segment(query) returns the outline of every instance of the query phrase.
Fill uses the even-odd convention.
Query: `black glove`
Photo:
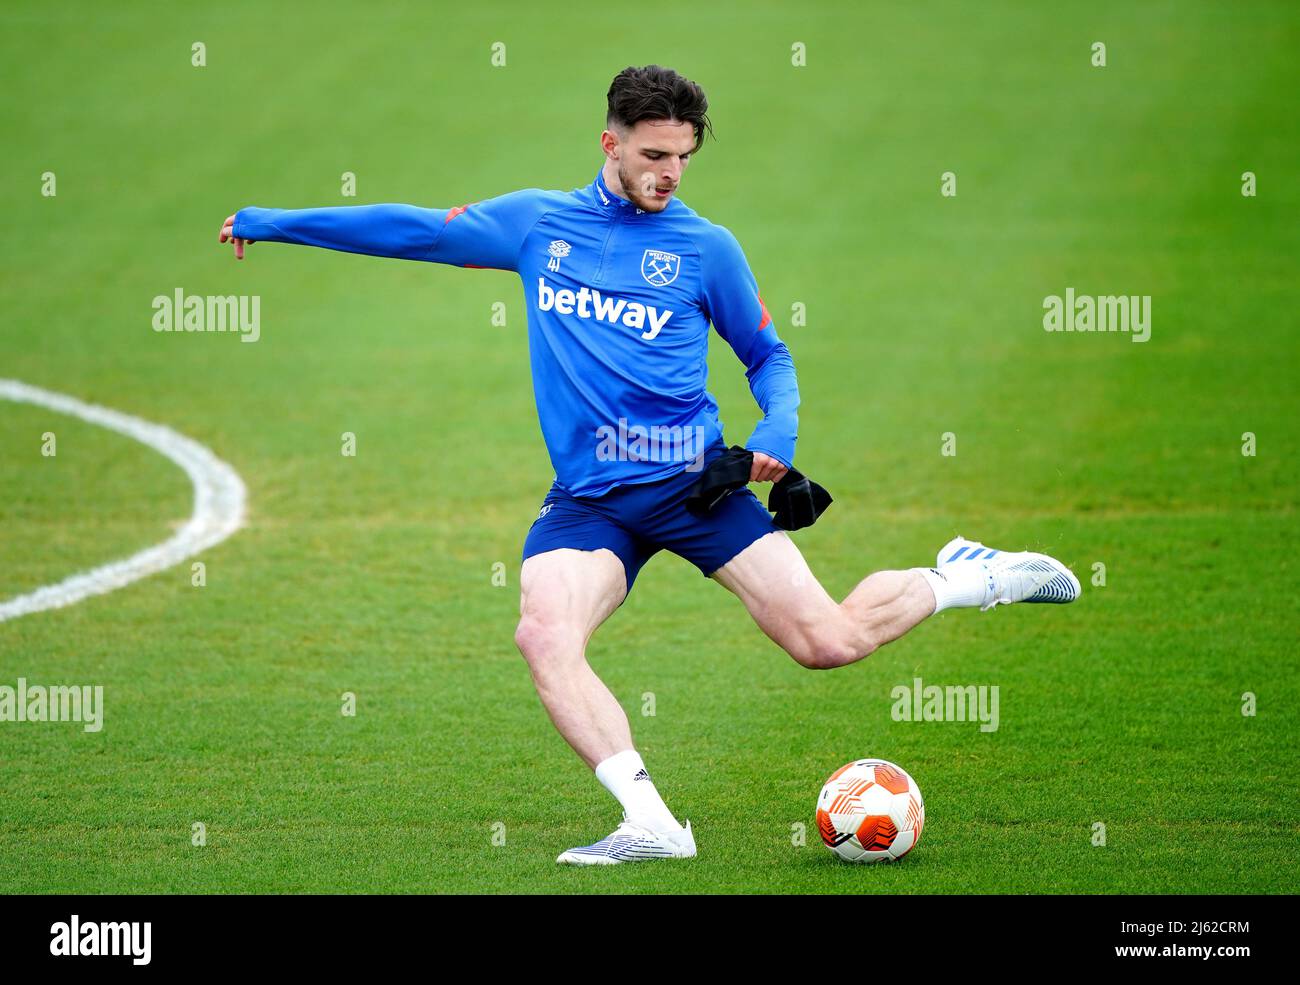
[[[786,530],[796,530],[812,525],[833,501],[828,491],[796,470],[790,469],[773,487],[769,495],[768,509],[774,513],[776,525]]]
[[[786,530],[795,530],[812,525],[833,501],[828,491],[793,468],[789,470],[773,487],[769,496],[768,509],[774,513],[776,525]],[[707,466],[686,499],[686,508],[696,516],[705,516],[731,492],[747,485],[752,468],[753,453],[739,446],[733,446]]]

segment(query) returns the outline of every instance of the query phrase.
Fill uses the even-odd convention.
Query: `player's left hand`
[[[750,482],[777,482],[785,475],[788,469],[774,458],[760,452],[754,452],[750,478]]]

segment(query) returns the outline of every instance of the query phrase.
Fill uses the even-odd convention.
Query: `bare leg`
[[[778,531],[761,537],[711,576],[738,596],[762,630],[803,666],[819,669],[839,667],[862,659],[880,646],[901,636],[936,611],[935,595],[923,577],[915,571],[882,571],[869,575],[838,605],[814,577],[798,548],[784,531]]]
[[[628,718],[616,699],[591,669],[585,658],[585,647],[595,629],[616,609],[627,593],[623,564],[611,550],[587,551],[559,549],[527,558],[521,570],[521,617],[514,639],[528,664],[539,696],[554,724],[580,757],[592,768],[615,753],[633,748]]]

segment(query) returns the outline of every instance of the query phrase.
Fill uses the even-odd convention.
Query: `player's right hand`
[[[233,235],[233,227],[236,215],[232,214],[225,221],[219,235],[219,242],[223,244],[229,241],[233,241],[235,259],[240,260],[244,259],[244,244],[251,244],[255,241],[238,238]]]

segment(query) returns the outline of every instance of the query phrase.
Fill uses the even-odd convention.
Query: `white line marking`
[[[165,426],[14,380],[0,379],[0,399],[32,404],[80,418],[139,441],[176,463],[187,473],[194,487],[194,510],[188,521],[172,538],[129,557],[78,574],[0,603],[0,622],[45,610],[67,606],[92,596],[104,594],[171,567],[229,537],[242,526],[245,517],[246,487],[236,471],[205,447]]]

